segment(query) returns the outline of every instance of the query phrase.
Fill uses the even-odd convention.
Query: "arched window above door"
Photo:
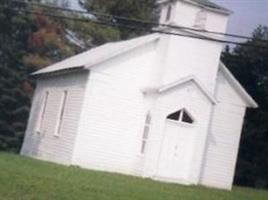
[[[186,109],[182,109],[180,110],[175,112],[168,115],[167,118],[167,119],[175,121],[182,122],[190,124],[193,124],[194,123],[194,119],[193,118]]]

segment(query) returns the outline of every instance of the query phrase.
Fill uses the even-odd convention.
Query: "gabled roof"
[[[50,66],[33,73],[32,75],[38,75],[51,73],[64,71],[79,69],[88,69],[93,66],[100,63],[119,55],[126,52],[148,43],[158,40],[160,37],[160,35],[156,33],[155,34],[151,34],[129,40],[110,43],[105,44],[87,51],[71,57],[60,62],[54,64]]]
[[[210,101],[214,104],[216,104],[217,101],[216,100],[214,97],[202,83],[197,77],[193,76],[188,76],[183,78],[182,78],[178,80],[165,85],[159,86],[161,87],[153,88],[148,88],[143,90],[144,93],[158,93],[160,94],[171,89],[184,84],[190,82],[194,83],[200,90],[208,99]]]
[[[255,100],[251,97],[243,87],[232,74],[224,64],[225,63],[220,62],[219,69],[234,88],[246,103],[248,107],[257,108],[258,106],[258,105]]]
[[[223,13],[228,14],[232,14],[232,11],[229,10],[212,2],[208,0],[179,0],[182,1],[190,3],[204,7],[208,9],[209,9]],[[175,1],[179,1],[177,0],[158,0],[158,4],[161,4],[170,2]]]

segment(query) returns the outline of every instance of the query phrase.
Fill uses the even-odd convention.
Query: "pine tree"
[[[26,17],[17,17],[9,8],[11,4],[7,1],[3,1],[1,6],[2,6],[0,14],[0,25],[1,29],[0,40],[1,45],[0,48],[0,120],[0,150],[18,151],[20,145],[22,140],[25,128],[26,120],[28,116],[29,108],[29,95],[22,90],[24,90],[23,85],[27,85],[26,78],[26,74],[30,71],[22,64],[22,58],[27,50],[27,39],[29,34],[32,30],[33,24],[30,18]]]
[[[2,0],[0,7],[0,25],[1,29],[0,34],[0,102],[0,150],[18,152],[22,143],[30,108],[30,103],[35,81],[29,77],[30,73],[36,70],[61,60],[82,51],[102,44],[108,42],[132,37],[146,33],[143,31],[135,31],[116,27],[102,26],[93,22],[81,23],[74,21],[50,17],[43,15],[45,11],[44,7],[21,4],[7,0]],[[126,1],[118,0],[113,1],[89,0],[82,5],[89,11],[97,11],[104,12],[109,14],[145,20],[154,20],[156,16],[155,7],[156,0],[148,0],[142,1],[130,0]],[[36,14],[14,11],[14,8],[26,9],[39,13]],[[114,19],[116,23],[125,24],[130,22],[124,20]],[[74,44],[71,39],[79,40],[82,45]],[[54,0],[49,2],[57,5],[59,1]],[[45,2],[40,0],[35,0],[35,2]],[[91,15],[95,18],[99,18],[99,16]]]
[[[99,0],[85,0],[81,1],[80,5],[90,13],[92,13],[92,18],[99,20],[102,22],[106,22],[110,23],[113,22],[114,26],[108,26],[96,24],[90,22],[86,23],[68,22],[68,28],[75,32],[78,37],[84,41],[89,48],[100,45],[107,42],[127,39],[146,34],[148,31],[140,30],[134,30],[125,28],[120,26],[116,27],[116,25],[136,26],[144,28],[144,24],[142,25],[138,23],[132,22],[114,17],[115,18],[104,17],[100,15],[94,15],[95,13],[106,14],[110,15],[136,19],[148,21],[156,21],[158,16],[158,11],[156,3],[156,0],[115,0],[111,1]],[[149,29],[153,27],[146,25],[145,27]]]
[[[1,2],[0,13],[0,25],[1,29],[0,36],[0,95],[0,150],[18,152],[22,143],[23,138],[27,123],[30,107],[30,101],[32,94],[34,81],[29,78],[29,74],[35,70],[60,60],[74,54],[76,49],[72,46],[65,37],[64,29],[61,24],[41,15],[43,10],[39,8],[33,8],[41,14],[39,15],[27,14],[23,13],[21,14],[14,10],[14,8],[20,8],[27,9],[27,5],[11,2],[7,0]]]

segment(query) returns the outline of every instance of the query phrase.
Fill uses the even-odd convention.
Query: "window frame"
[[[173,6],[174,5],[171,4],[167,5],[167,9],[165,15],[165,22],[170,22],[172,20],[173,14]]]
[[[167,115],[166,120],[168,120],[170,122],[174,123],[181,124],[189,126],[192,126],[196,124],[196,120],[195,119],[187,110],[188,109],[182,108],[184,109],[181,109],[173,113]],[[178,119],[179,120],[176,120],[168,118],[171,115],[177,112],[180,112]],[[184,113],[186,113],[192,121],[192,123],[191,123],[184,121],[183,122],[183,117]]]
[[[47,110],[48,102],[50,93],[48,92],[50,91],[45,91],[42,96],[41,110],[40,108],[39,113],[37,124],[35,131],[37,134],[41,134],[43,130],[43,127],[46,114]]]
[[[54,134],[55,137],[59,137],[61,133],[64,119],[64,117],[66,109],[67,101],[69,92],[67,91],[69,90],[64,90],[62,93],[60,105],[58,113],[57,121]]]
[[[148,141],[150,130],[151,122],[152,118],[150,113],[149,111],[146,115],[145,119],[145,123],[144,124],[142,136],[140,150],[140,154],[143,155],[145,154],[146,150],[146,148]]]

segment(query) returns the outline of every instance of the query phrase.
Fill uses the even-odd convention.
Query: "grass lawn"
[[[0,153],[0,199],[7,200],[13,199],[24,200],[48,200],[52,199],[73,200],[118,200],[122,199],[127,200],[212,200],[268,200],[268,191],[249,189],[251,188],[234,187],[232,192],[193,186],[189,187],[175,184],[167,184],[129,176],[85,170],[73,167],[68,167],[35,160],[11,154]]]

